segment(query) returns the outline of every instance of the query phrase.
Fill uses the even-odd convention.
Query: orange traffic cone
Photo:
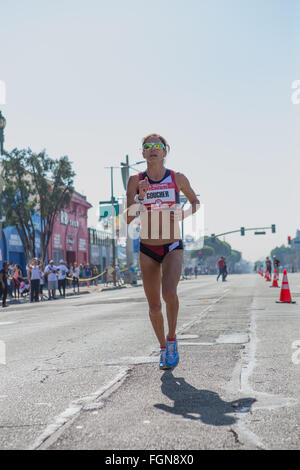
[[[270,276],[270,272],[268,271],[266,271],[266,281],[270,282],[271,280]]]
[[[272,286],[269,287],[278,287],[279,289],[277,274],[276,270],[274,270],[274,273]]]
[[[292,301],[289,286],[287,275],[287,270],[284,270],[283,274],[282,287],[281,286],[280,300],[278,301],[275,302],[277,303],[297,303],[294,301]]]

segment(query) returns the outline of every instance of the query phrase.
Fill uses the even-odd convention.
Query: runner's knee
[[[161,315],[162,311],[161,313],[162,306],[160,301],[159,303],[149,303],[149,312],[150,316],[152,316]]]
[[[164,287],[162,290],[162,296],[164,300],[166,303],[170,303],[178,301],[177,292],[177,290],[171,287]]]

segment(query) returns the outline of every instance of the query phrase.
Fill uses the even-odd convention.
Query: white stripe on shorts
[[[172,243],[169,247],[169,252],[173,250],[178,246],[179,246],[179,241]]]

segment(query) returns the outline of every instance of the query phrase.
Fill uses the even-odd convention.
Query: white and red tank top
[[[143,204],[149,211],[173,206],[180,203],[180,192],[176,184],[174,171],[166,168],[165,174],[162,180],[158,181],[154,181],[150,179],[146,172],[147,171],[139,173],[139,180],[143,180],[147,176],[150,184],[149,188],[146,194],[144,199]]]

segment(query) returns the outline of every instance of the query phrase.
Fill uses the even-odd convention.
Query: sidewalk
[[[79,297],[82,295],[91,294],[96,292],[100,292],[118,290],[126,288],[133,288],[142,286],[142,281],[138,281],[137,285],[133,285],[127,284],[120,286],[103,287],[103,283],[96,286],[92,286],[88,287],[83,285],[78,294],[73,292],[73,288],[71,287],[66,289],[66,298],[72,298]],[[9,307],[15,307],[27,305],[30,306],[38,304],[40,305],[44,303],[48,303],[47,291],[45,289],[44,294],[44,300],[42,301],[31,303],[30,300],[30,295],[25,296],[18,299],[12,298],[7,298],[7,306],[4,310],[1,305],[1,299],[0,302],[0,312],[9,309]],[[58,292],[55,301],[58,301],[63,299]]]

